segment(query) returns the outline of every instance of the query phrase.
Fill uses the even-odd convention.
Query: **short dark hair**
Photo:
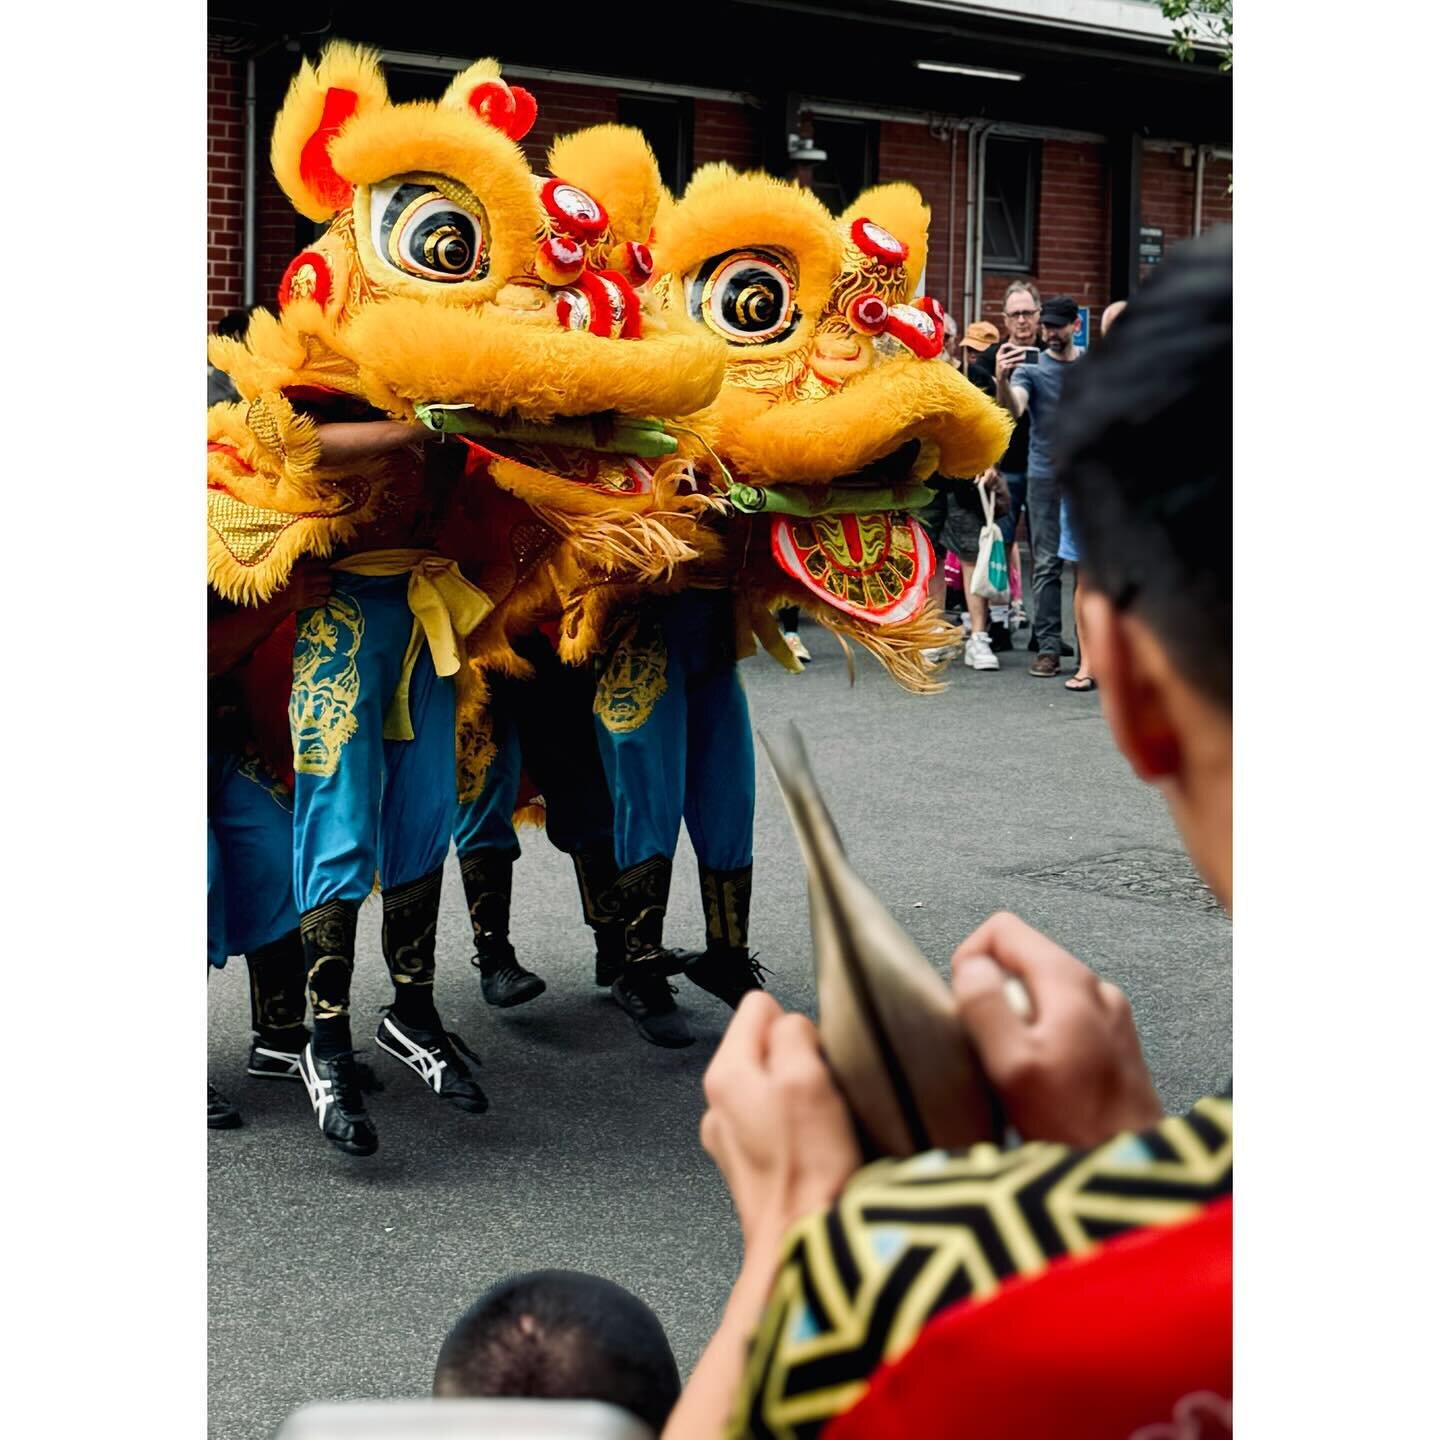
[[[643,1301],[616,1283],[586,1273],[564,1270],[540,1270],[507,1278],[482,1294],[450,1329],[437,1358],[432,1392],[438,1397],[531,1397],[602,1400],[627,1410],[660,1432],[682,1388],[675,1359],[658,1318]]]
[[[1229,227],[1220,227],[1175,249],[1117,320],[1104,345],[1080,362],[1067,385],[1059,417],[1058,462],[1061,481],[1073,503],[1086,583],[1146,620],[1183,674],[1212,699],[1229,708],[1232,697],[1232,245]]]

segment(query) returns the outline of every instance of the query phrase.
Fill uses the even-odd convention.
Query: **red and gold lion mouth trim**
[[[912,618],[923,608],[935,566],[934,552],[918,520],[899,512],[886,511],[863,514],[837,514],[804,519],[774,516],[771,535],[772,556],[783,571],[832,607],[863,621],[880,626],[899,624]]]

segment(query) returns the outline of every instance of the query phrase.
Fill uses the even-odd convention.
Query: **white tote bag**
[[[1008,601],[1010,594],[1009,570],[1003,538],[994,518],[994,499],[990,490],[978,477],[976,483],[979,490],[985,522],[980,533],[976,561],[970,584],[970,592],[974,597],[998,603]]]

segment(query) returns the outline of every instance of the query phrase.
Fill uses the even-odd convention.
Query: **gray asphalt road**
[[[382,1149],[370,1160],[349,1160],[322,1144],[300,1086],[242,1077],[249,1018],[241,961],[209,982],[211,1076],[245,1113],[244,1129],[210,1133],[210,1432],[214,1440],[259,1440],[303,1400],[426,1394],[437,1347],[453,1319],[486,1285],[515,1270],[546,1266],[592,1269],[630,1288],[655,1307],[687,1372],[716,1321],[740,1254],[727,1196],[697,1142],[701,1076],[730,1012],[683,981],[681,999],[700,1038],[690,1051],[664,1052],[645,1044],[591,980],[591,954],[568,861],[530,832],[516,874],[513,935],[522,958],[550,982],[544,997],[510,1013],[485,1008],[473,969],[458,869],[448,866],[439,934],[439,1007],[482,1056],[491,1113],[475,1118],[441,1107],[397,1061],[375,1055],[389,1087],[372,1101]],[[854,689],[835,641],[807,627],[815,664],[793,679],[762,657],[743,666],[756,726],[798,721],[854,865],[942,969],[955,942],[992,910],[1008,907],[1048,932],[1128,992],[1165,1104],[1180,1109],[1230,1074],[1230,926],[1189,870],[1160,799],[1137,783],[1111,747],[1097,700],[1025,675],[1025,654],[1004,655],[999,675],[954,668],[953,686],[940,697],[905,696],[862,654]],[[778,795],[761,760],[752,941],[775,974],[771,989],[786,1006],[814,1011],[803,875]],[[379,905],[363,909],[355,1001],[357,1040],[389,997],[379,946]],[[679,945],[702,940],[692,853],[683,839],[667,937]]]

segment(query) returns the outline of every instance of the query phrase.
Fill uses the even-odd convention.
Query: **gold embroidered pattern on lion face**
[[[212,416],[210,485],[225,500],[211,520],[237,539],[229,560],[244,569],[270,531],[289,538],[280,568],[373,517],[386,476],[354,472],[342,478],[323,474],[304,402],[335,397],[467,439],[495,485],[560,515],[600,512],[616,520],[687,507],[696,448],[666,425],[712,402],[723,378],[725,347],[685,316],[664,313],[651,295],[649,238],[663,189],[654,157],[638,130],[599,126],[555,142],[547,176],[533,174],[518,143],[535,116],[534,100],[486,59],[458,74],[439,101],[391,104],[376,53],[336,42],[296,76],[276,124],[271,157],[280,185],[301,213],[329,228],[291,263],[281,284],[279,317],[257,316],[244,342],[211,341],[211,360],[233,377],[245,400]],[[256,509],[304,518],[310,530],[256,522]]]
[[[918,192],[906,183],[871,188],[837,219],[810,193],[793,184],[712,164],[699,170],[682,198],[662,213],[657,235],[658,291],[667,306],[707,326],[730,346],[725,386],[697,423],[733,471],[732,503],[768,526],[770,544],[749,547],[774,563],[752,582],[782,599],[805,601],[819,618],[875,647],[888,664],[895,657],[874,641],[874,628],[906,629],[907,642],[934,644],[914,622],[922,621],[935,557],[912,511],[931,497],[923,482],[936,474],[960,478],[981,473],[1002,455],[1012,421],[941,358],[944,316],[938,303],[914,295],[924,268],[929,212]],[[890,668],[903,682],[926,688],[918,662]]]

